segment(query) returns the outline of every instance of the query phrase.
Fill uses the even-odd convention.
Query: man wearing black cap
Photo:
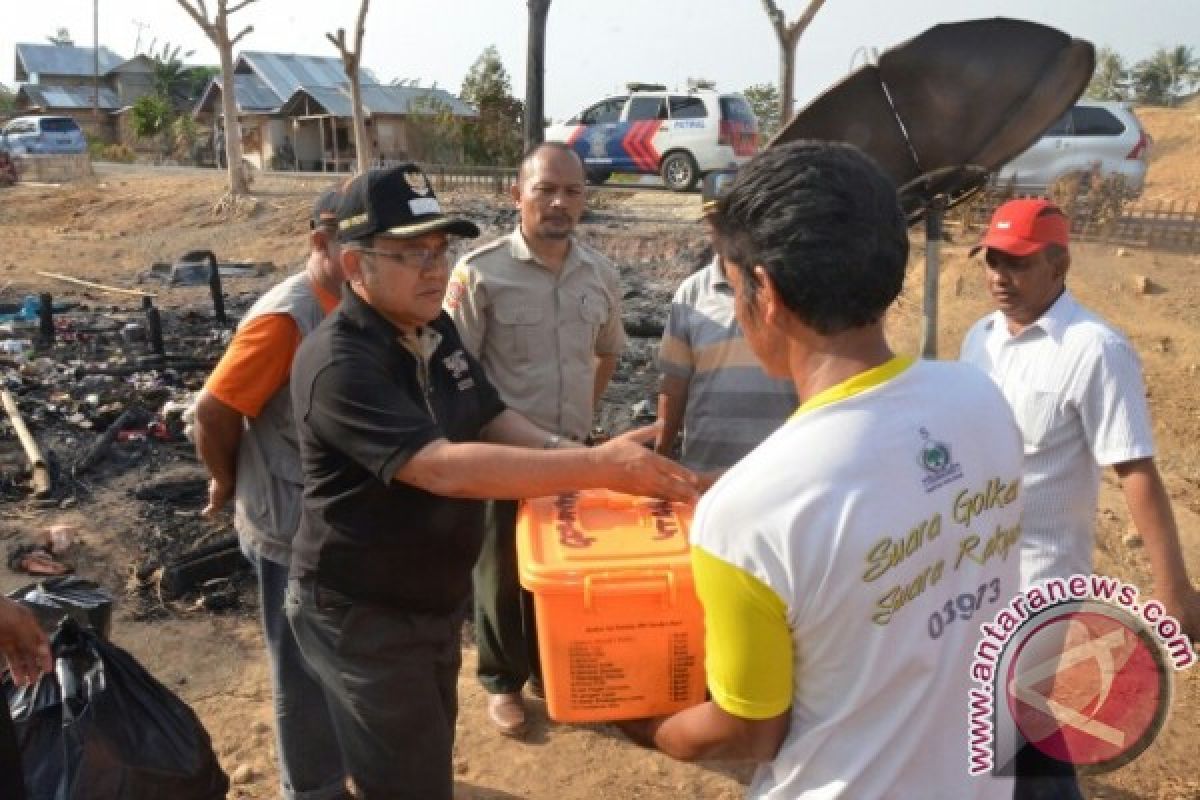
[[[299,524],[302,486],[288,380],[298,345],[336,304],[343,278],[336,239],[336,213],[341,195],[333,188],[319,195],[310,221],[309,256],[304,270],[273,287],[252,306],[196,402],[194,435],[198,453],[210,473],[209,502],[203,513],[213,517],[232,497],[235,501],[234,522],[243,550],[256,569],[260,591],[260,605],[273,685],[281,792],[285,800],[321,800],[343,796],[345,776],[331,722],[319,686],[308,671],[283,612],[292,540]]]
[[[305,480],[304,512],[294,550],[286,610],[305,657],[323,681],[344,761],[361,798],[449,800],[452,792],[451,757],[457,708],[456,683],[460,660],[460,622],[483,532],[484,499],[538,496],[591,487],[685,499],[694,497],[692,474],[640,446],[652,431],[619,437],[599,448],[575,449],[506,408],[441,307],[448,278],[448,236],[477,236],[475,224],[443,215],[424,173],[411,164],[362,174],[348,186],[338,217],[348,286],[341,304],[301,346],[292,372],[292,391]]]

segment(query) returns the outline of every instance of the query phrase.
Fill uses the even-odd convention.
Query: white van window
[[[631,121],[654,120],[667,119],[667,111],[665,98],[659,97],[634,97],[630,102],[627,120]]]
[[[580,124],[590,124],[613,123],[617,122],[624,107],[627,97],[617,97],[604,101],[593,106],[581,113],[580,118]]]
[[[669,101],[671,119],[683,119],[704,118],[708,115],[706,107],[701,98],[692,96],[670,96]]]

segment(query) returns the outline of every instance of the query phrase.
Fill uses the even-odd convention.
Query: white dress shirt
[[[997,311],[974,324],[965,339],[960,358],[983,369],[996,382],[1012,408],[1024,440],[1024,480],[1025,508],[1022,524],[1022,579],[1025,586],[1040,580],[1091,572],[1100,468],[1154,455],[1151,424],[1139,359],[1131,344],[1116,330],[1082,306],[1066,290],[1038,321],[1017,335],[1010,334],[1002,313]]]

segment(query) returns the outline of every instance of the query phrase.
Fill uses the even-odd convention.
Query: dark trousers
[[[457,678],[461,662],[461,616],[411,613],[356,601],[309,581],[290,581],[284,607],[305,659],[321,679],[332,716],[344,764],[363,800],[451,800],[453,792],[452,757],[457,709]]]
[[[1015,771],[1014,800],[1083,800],[1074,766],[1046,755],[1031,743],[1025,743],[1017,753],[1015,761]]]
[[[260,593],[260,609],[271,672],[282,799],[287,800],[327,800],[344,797],[344,772],[334,728],[321,685],[308,668],[284,612],[284,603],[288,581],[288,567],[259,556],[252,551],[245,553],[256,569]]]
[[[26,797],[23,778],[23,765],[7,703],[0,700],[0,705],[4,705],[0,712],[0,798],[22,800]]]
[[[520,587],[516,551],[516,528],[517,502],[504,500],[488,502],[482,548],[473,573],[475,608],[476,643],[478,650],[478,679],[488,692],[494,694],[519,692],[529,678],[540,679],[534,618],[533,596]]]

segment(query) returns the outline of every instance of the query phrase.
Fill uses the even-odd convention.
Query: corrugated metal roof
[[[277,109],[281,104],[282,100],[259,76],[251,74],[234,74],[234,80],[235,96],[239,109],[246,111]]]
[[[418,98],[427,97],[435,103],[448,106],[454,115],[476,117],[476,111],[458,98],[442,89],[370,84],[361,87],[363,105],[368,114],[390,114],[395,115],[428,112],[428,106],[421,108],[420,104],[413,105]],[[324,113],[341,118],[351,118],[352,106],[348,87],[332,87],[301,86],[279,110],[285,115],[294,115],[300,112],[302,98],[305,94],[321,107]]]
[[[302,106],[302,97],[307,94],[316,104],[320,106],[324,113],[339,117],[352,117],[352,108],[348,90],[332,87],[320,87],[306,86],[298,89],[282,107],[281,112],[288,116],[300,114]]]
[[[235,99],[239,112],[272,112],[279,108],[281,102],[277,95],[254,73],[234,74],[234,83]],[[213,76],[194,109],[194,112],[220,110],[215,89],[221,89],[222,85],[221,75]]]
[[[17,94],[24,94],[29,100],[31,106],[44,109],[92,109],[92,87],[64,87],[41,84],[20,84]],[[101,86],[98,97],[98,107],[105,110],[116,110],[119,106],[118,97],[113,90]]]
[[[340,57],[329,57],[284,53],[273,53],[257,51],[247,51],[240,54],[238,68],[242,67],[242,61],[256,72],[278,95],[280,102],[289,97],[302,86],[325,87],[335,87],[348,83]],[[365,83],[376,83],[377,79],[369,69],[360,68],[360,79]]]
[[[402,114],[415,113],[419,110],[428,113],[429,107],[418,103],[416,109],[412,106],[420,98],[428,98],[432,104],[448,106],[452,113],[458,116],[477,116],[476,111],[457,97],[440,88],[428,88],[388,85],[363,85],[362,90],[363,105],[372,113]]]
[[[47,44],[17,43],[16,48],[16,57],[27,75],[52,76],[60,75],[83,76],[93,75],[93,48]],[[99,74],[103,74],[126,61],[106,47],[100,46],[99,51]]]

